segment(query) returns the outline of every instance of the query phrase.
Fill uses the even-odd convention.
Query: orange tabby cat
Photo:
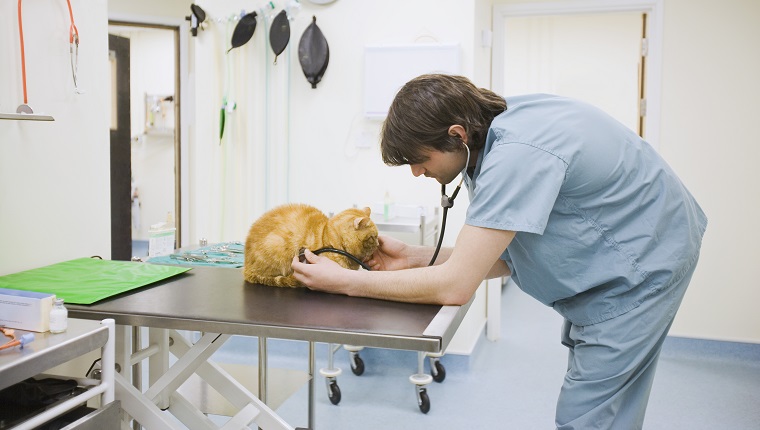
[[[275,286],[298,287],[299,283],[294,279],[291,266],[293,258],[303,247],[312,251],[325,247],[330,247],[343,250],[362,260],[370,256],[378,248],[378,233],[377,228],[370,218],[370,208],[345,210],[329,218],[317,208],[303,204],[287,204],[273,209],[262,215],[250,228],[245,246],[244,278],[249,282]],[[322,254],[344,267],[356,270],[360,265],[349,258],[336,253],[328,252]]]

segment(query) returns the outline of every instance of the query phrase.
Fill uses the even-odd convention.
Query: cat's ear
[[[367,214],[365,215],[370,216],[371,212],[371,211],[370,207],[366,207],[362,210]]]
[[[362,229],[367,227],[368,226],[370,222],[370,218],[366,217],[361,217],[359,218],[355,218],[354,221],[354,226],[356,230]]]

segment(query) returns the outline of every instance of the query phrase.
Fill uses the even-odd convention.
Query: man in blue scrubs
[[[509,275],[523,291],[559,312],[565,319],[561,340],[569,349],[568,368],[557,405],[556,424],[558,429],[641,429],[660,350],[695,268],[707,220],[699,206],[666,162],[639,136],[597,108],[573,99],[541,94],[504,99],[491,91],[477,88],[467,78],[444,75],[423,75],[407,83],[396,95],[383,126],[381,148],[384,162],[391,165],[409,164],[414,175],[431,177],[446,185],[462,172],[471,199],[464,225],[453,248],[442,250],[435,266],[425,268],[434,250],[428,247],[409,246],[389,238],[381,238],[381,246],[369,262],[374,271],[349,271],[307,251],[308,264],[292,262],[296,278],[309,288],[357,296],[435,304],[464,304],[484,278]]]

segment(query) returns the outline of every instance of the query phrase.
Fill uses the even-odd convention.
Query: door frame
[[[188,224],[190,203],[190,176],[189,172],[190,160],[190,131],[192,106],[191,89],[189,74],[189,48],[190,22],[183,19],[115,14],[109,14],[108,25],[112,25],[166,29],[175,31],[176,36],[175,43],[175,104],[176,108],[175,123],[175,207],[176,243],[177,248],[189,243],[190,229]]]
[[[111,260],[130,261],[132,254],[130,184],[131,170],[130,147],[130,128],[131,124],[130,87],[131,83],[129,79],[118,79],[130,75],[130,39],[108,34],[109,59],[112,54],[116,59],[115,82],[111,82],[114,99],[112,105],[111,120],[109,141],[111,233]]]
[[[619,12],[639,12],[647,14],[647,51],[644,81],[644,97],[646,101],[646,112],[644,122],[645,139],[655,148],[659,147],[661,112],[662,50],[663,0],[574,0],[563,2],[497,4],[493,9],[493,29],[491,87],[493,91],[502,94],[504,89],[503,74],[505,60],[503,55],[506,44],[504,26],[507,19],[513,17],[578,14],[589,14]]]

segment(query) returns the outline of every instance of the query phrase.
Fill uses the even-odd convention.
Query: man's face
[[[412,174],[416,177],[422,175],[435,179],[442,184],[447,184],[454,180],[460,172],[464,169],[467,157],[467,153],[463,151],[457,152],[442,152],[434,150],[424,150],[423,155],[427,158],[423,162],[415,164],[410,164]]]

